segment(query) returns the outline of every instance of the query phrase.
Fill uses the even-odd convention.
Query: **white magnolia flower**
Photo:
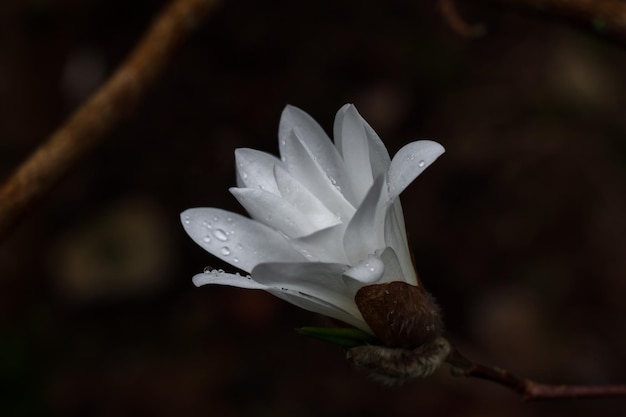
[[[391,159],[382,141],[352,105],[347,104],[338,111],[334,124],[334,144],[320,126],[308,114],[293,106],[287,106],[282,114],[279,129],[280,159],[266,153],[246,148],[235,150],[237,185],[229,190],[248,212],[252,219],[216,208],[193,208],[181,213],[183,226],[192,239],[211,254],[250,274],[245,276],[214,270],[193,276],[194,285],[217,284],[264,290],[299,307],[337,319],[367,332],[373,333],[354,302],[355,293],[363,286],[394,281],[401,281],[417,286],[418,282],[409,251],[401,205],[398,196],[418,175],[445,151],[437,142],[422,140],[407,144]]]

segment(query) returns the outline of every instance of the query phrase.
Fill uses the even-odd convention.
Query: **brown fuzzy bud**
[[[441,335],[443,326],[441,321],[439,308],[430,294],[421,287],[414,286],[404,282],[395,281],[387,283],[371,285],[363,287],[356,293],[355,302],[363,317],[376,336],[386,347],[397,347],[413,349],[433,341]]]

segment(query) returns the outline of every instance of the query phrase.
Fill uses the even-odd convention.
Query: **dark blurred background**
[[[281,110],[288,103],[304,108],[330,132],[336,109],[352,101],[383,139],[393,155],[405,142],[430,137],[444,144],[448,151],[402,195],[408,231],[421,278],[444,309],[449,337],[473,358],[546,382],[579,384],[626,383],[626,78],[626,47],[585,28],[540,15],[473,2],[459,2],[460,13],[469,21],[486,25],[487,35],[474,41],[456,34],[442,18],[435,1],[278,1],[266,2],[226,1],[176,55],[166,72],[132,116],[34,208],[0,245],[0,414],[10,416],[56,415],[127,416],[554,416],[623,415],[626,411],[626,400],[557,401],[523,404],[517,395],[491,383],[453,378],[446,368],[426,380],[391,389],[378,386],[348,367],[339,348],[296,335],[294,327],[328,324],[324,318],[296,308],[262,292],[216,287],[193,288],[191,277],[206,266],[229,269],[193,243],[182,230],[178,213],[189,207],[214,206],[242,212],[226,189],[235,183],[233,149],[247,146],[277,154],[277,127]],[[4,179],[107,78],[127,54],[164,3],[151,1],[1,0],[0,5],[0,178]]]

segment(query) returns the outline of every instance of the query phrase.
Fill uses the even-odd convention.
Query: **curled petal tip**
[[[389,199],[393,200],[418,176],[440,156],[445,152],[444,147],[437,142],[430,140],[420,140],[408,144],[401,148],[392,160],[388,171]]]

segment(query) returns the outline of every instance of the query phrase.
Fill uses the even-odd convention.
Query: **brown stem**
[[[444,19],[452,30],[463,37],[472,38],[482,37],[486,32],[484,25],[481,24],[471,25],[466,22],[458,11],[454,0],[439,0],[439,5],[440,11]]]
[[[5,234],[34,200],[50,190],[77,162],[91,151],[122,119],[130,114],[146,91],[162,72],[174,51],[191,31],[196,28],[208,13],[217,4],[217,0],[173,0],[157,17],[131,53],[106,83],[101,87],[19,167],[14,172],[0,188],[0,237]]]
[[[453,348],[446,360],[452,367],[452,373],[456,376],[471,377],[488,380],[506,387],[520,394],[528,401],[547,399],[570,398],[580,398],[621,397],[626,397],[626,385],[587,386],[550,385],[538,383],[529,379],[519,377],[512,374],[506,370],[478,364],[470,360],[460,353],[456,348]]]

